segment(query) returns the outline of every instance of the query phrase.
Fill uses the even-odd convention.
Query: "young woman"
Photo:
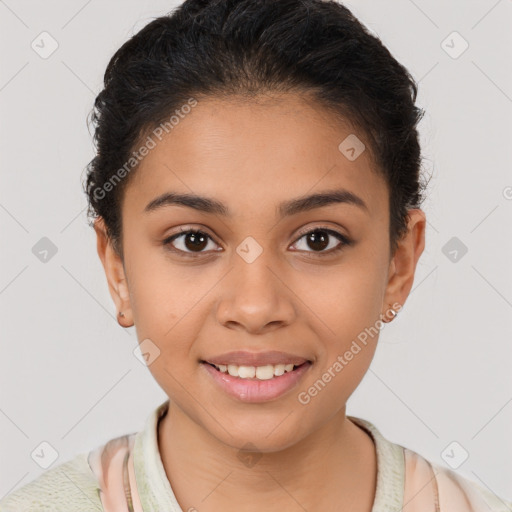
[[[384,438],[373,423],[346,414],[346,402],[367,372],[376,348],[380,327],[394,318],[407,299],[425,242],[425,214],[420,208],[426,186],[420,174],[420,149],[416,126],[423,112],[415,105],[417,86],[407,71],[339,2],[315,0],[188,0],[171,14],[154,20],[121,47],[109,63],[93,115],[97,155],[89,164],[86,185],[99,253],[121,326],[135,326],[143,358],[169,399],[152,413],[142,431],[119,437],[50,470],[1,502],[1,512],[28,510],[185,511],[278,511],[427,512],[511,511],[511,505],[480,486]]]

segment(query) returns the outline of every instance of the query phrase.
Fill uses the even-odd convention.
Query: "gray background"
[[[511,42],[512,8],[511,0],[359,1],[345,2],[359,19],[377,34],[420,83],[419,105],[428,111],[420,126],[425,172],[434,174],[424,208],[428,221],[426,249],[419,263],[413,290],[397,319],[383,329],[375,358],[365,378],[348,403],[348,414],[370,419],[390,441],[411,448],[435,463],[447,465],[441,454],[455,440],[458,444],[450,455],[457,460],[466,449],[470,457],[456,470],[507,499],[512,499],[512,384],[511,380],[512,298],[512,174],[511,170],[512,54]],[[1,337],[0,379],[0,497],[35,478],[44,471],[30,456],[45,440],[59,453],[56,465],[115,436],[141,429],[148,414],[167,397],[132,352],[137,345],[134,328],[124,330],[115,321],[115,310],[96,251],[94,231],[85,224],[86,199],[81,190],[82,171],[94,154],[85,119],[101,86],[104,69],[115,50],[137,30],[178,3],[170,1],[26,1],[0,0],[0,33],[3,63],[0,70],[1,148],[0,222],[1,226],[0,305]],[[44,60],[30,45],[45,30],[58,42],[58,49]],[[43,263],[32,251],[43,236],[56,245],[57,252]],[[454,59],[463,42],[451,34],[456,31],[470,44],[466,51]],[[457,262],[448,252],[459,249]],[[461,257],[461,243],[469,250]]]

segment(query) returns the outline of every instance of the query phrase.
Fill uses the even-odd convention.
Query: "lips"
[[[221,390],[228,396],[242,402],[251,403],[260,403],[275,400],[291,392],[307,375],[312,363],[306,362],[279,376],[274,376],[262,380],[258,378],[243,378],[224,373],[217,369],[211,364],[204,362],[200,365],[201,370],[216,387]]]
[[[244,351],[233,351],[224,354],[205,358],[200,361],[217,365],[255,366],[254,367],[267,365],[292,364],[295,366],[299,366],[306,362],[311,362],[303,357],[296,355],[279,351],[254,352]]]

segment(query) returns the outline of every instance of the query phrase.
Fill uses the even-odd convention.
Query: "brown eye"
[[[323,253],[329,254],[341,250],[343,247],[352,243],[350,239],[338,232],[327,228],[316,228],[304,234],[297,240],[296,244],[303,239],[305,240],[305,246],[313,250],[309,251],[299,247],[298,250],[306,250],[306,252],[321,253],[318,255],[323,255]],[[340,243],[336,245],[333,238],[337,239]]]
[[[330,235],[324,231],[317,230],[306,235],[305,236],[307,245],[316,251],[323,251],[329,244],[329,239]]]
[[[163,246],[172,246],[171,250],[176,252],[191,253],[202,253],[208,245],[208,242],[214,240],[207,234],[198,230],[186,230],[188,231],[183,231],[170,237],[163,242]],[[180,247],[176,247],[174,243],[178,239]]]

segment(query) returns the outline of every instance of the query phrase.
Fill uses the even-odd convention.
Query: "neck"
[[[302,510],[339,510],[339,505],[356,512],[370,512],[375,496],[377,466],[375,448],[372,438],[362,429],[346,418],[345,406],[319,429],[297,443],[279,451],[241,455],[239,449],[226,445],[188,417],[177,405],[171,404],[167,413],[159,422],[158,431],[159,449],[164,468],[177,500],[183,510],[195,509],[205,512],[216,510],[240,510],[240,504],[244,503],[244,510]]]

